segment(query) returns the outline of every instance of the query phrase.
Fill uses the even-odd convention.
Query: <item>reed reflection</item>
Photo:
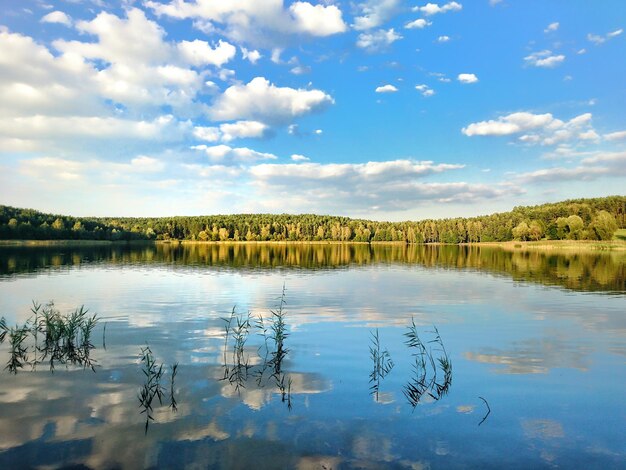
[[[242,388],[246,388],[249,375],[255,377],[256,386],[262,389],[271,383],[281,395],[281,401],[287,403],[288,409],[292,409],[291,391],[292,385],[292,377],[286,375],[282,369],[283,363],[289,351],[286,347],[285,341],[289,335],[287,331],[285,304],[285,287],[283,286],[278,308],[270,310],[271,316],[266,320],[260,313],[255,325],[263,341],[257,348],[257,360],[252,365],[250,354],[246,350],[246,345],[253,325],[250,311],[245,315],[237,314],[234,306],[229,317],[221,319],[225,322],[224,331],[223,368],[224,372],[222,380],[228,380],[238,394]],[[233,340],[232,354],[229,354],[229,340]]]
[[[413,372],[409,381],[403,388],[403,392],[409,404],[415,409],[425,395],[436,401],[447,395],[452,383],[452,364],[441,337],[437,328],[433,326],[434,331],[430,332],[435,337],[426,344],[420,338],[413,318],[406,334],[407,339],[404,343],[411,349],[414,360],[413,366]],[[434,347],[429,346],[432,343]]]
[[[56,364],[79,366],[94,371],[97,361],[91,357],[91,350],[95,348],[91,341],[92,333],[98,322],[97,315],[88,315],[89,311],[82,306],[67,314],[62,314],[51,302],[45,305],[34,302],[31,311],[33,316],[25,321],[22,326],[9,327],[4,318],[0,318],[0,345],[8,336],[9,350],[9,360],[5,368],[14,374],[29,364],[34,370],[39,363],[48,362],[50,371],[54,372]],[[43,336],[43,343],[39,343],[39,336]]]

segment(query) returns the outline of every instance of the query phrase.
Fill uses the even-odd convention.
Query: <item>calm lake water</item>
[[[83,305],[99,317],[89,358],[96,361],[95,371],[78,366],[57,364],[52,373],[47,362],[25,366],[15,374],[5,369],[0,372],[0,468],[293,468],[304,469],[377,468],[626,468],[626,253],[600,252],[595,253],[509,252],[494,248],[369,246],[363,245],[193,245],[188,247],[139,245],[135,246],[0,248],[0,313],[12,327],[29,319],[32,301],[53,302],[63,314]],[[164,404],[155,399],[148,429],[139,396],[146,381],[140,354],[147,345],[163,370]],[[269,329],[264,339],[256,322],[260,314],[267,329],[280,304],[284,285],[284,340],[281,355]],[[237,317],[243,322],[250,311],[251,323],[244,347],[235,351]],[[411,323],[424,348],[406,344]],[[7,339],[0,347],[1,366],[11,358]],[[235,307],[236,314],[225,346],[225,322]],[[31,347],[26,358],[31,362],[42,354]],[[168,407],[173,387],[178,411]],[[172,388],[170,366],[179,364]]]

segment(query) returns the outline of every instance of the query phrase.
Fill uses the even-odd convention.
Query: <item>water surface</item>
[[[58,366],[52,374],[45,363],[13,373],[0,371],[0,468],[84,466],[91,468],[425,468],[554,467],[617,468],[625,462],[626,314],[625,259],[622,253],[509,252],[494,248],[426,247],[347,245],[196,245],[186,246],[136,246],[10,248],[0,249],[0,313],[12,325],[28,320],[32,300],[53,302],[63,313],[83,304],[102,319],[93,334],[95,370]],[[286,354],[277,373],[265,357],[264,341],[253,321],[243,353],[249,368],[235,381],[232,341],[224,347],[224,320],[231,312],[269,319],[279,303],[285,285]],[[169,391],[169,365],[180,364],[174,385],[178,411],[156,404],[147,433],[137,394],[145,381],[139,355],[147,344],[165,369],[164,382]],[[453,368],[444,394],[428,387],[416,402],[404,393],[419,379],[415,348],[407,347],[405,334],[413,319],[417,332],[436,362],[442,355],[433,325],[437,328]],[[394,365],[388,374],[373,381],[372,334],[378,332],[380,351],[387,351]],[[2,363],[10,358],[7,341],[0,348]],[[433,382],[442,386],[447,380],[437,366],[438,376]]]

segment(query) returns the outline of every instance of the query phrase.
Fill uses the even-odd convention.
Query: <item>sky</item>
[[[315,213],[394,221],[478,215],[571,198],[626,194],[626,5],[623,0],[477,0],[441,2],[390,0],[337,1],[229,0],[59,0],[0,0],[0,204],[77,216],[152,216],[245,213]]]

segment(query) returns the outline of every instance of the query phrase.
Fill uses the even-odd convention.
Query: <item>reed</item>
[[[370,357],[373,364],[373,368],[370,374],[370,393],[374,396],[376,401],[378,401],[379,397],[380,382],[390,373],[394,366],[394,363],[387,349],[381,350],[378,328],[374,332],[370,332]]]
[[[0,319],[0,343],[4,341],[8,334],[11,345],[10,350],[10,358],[7,367],[11,372],[15,373],[25,365],[30,364],[34,370],[39,363],[49,360],[50,370],[54,372],[56,363],[78,365],[95,370],[96,361],[90,357],[90,351],[95,348],[91,342],[91,337],[98,322],[97,315],[89,315],[88,310],[82,306],[69,313],[64,315],[55,307],[53,302],[43,305],[34,301],[31,310],[33,316],[26,321],[23,326],[8,327],[4,318]],[[43,338],[41,346],[39,342],[40,334]],[[32,352],[32,362],[29,361],[29,356]]]
[[[144,432],[147,434],[150,422],[154,421],[153,415],[155,404],[155,400],[158,400],[159,405],[163,406],[163,400],[166,395],[166,390],[163,384],[163,378],[165,374],[164,363],[158,363],[150,347],[147,345],[140,350],[140,362],[142,365],[142,372],[144,375],[144,382],[137,395],[139,403],[140,414],[145,414],[146,418]],[[178,410],[178,404],[175,395],[175,382],[178,371],[178,362],[170,367],[169,395],[170,401],[168,406],[174,413]]]
[[[433,325],[433,331],[429,332],[435,337],[425,344],[420,338],[413,317],[407,331],[404,335],[408,338],[405,343],[412,351],[414,359],[412,376],[409,381],[403,388],[403,393],[411,406],[415,408],[425,394],[437,401],[449,393],[452,382],[452,363],[437,327]]]
[[[147,346],[141,349],[141,355],[142,371],[145,376],[145,381],[138,394],[139,404],[141,409],[140,414],[146,414],[145,431],[145,435],[147,433],[150,421],[154,421],[153,414],[153,402],[156,397],[161,405],[164,394],[164,389],[161,384],[161,380],[163,375],[163,364],[157,365],[156,360],[149,346]]]

